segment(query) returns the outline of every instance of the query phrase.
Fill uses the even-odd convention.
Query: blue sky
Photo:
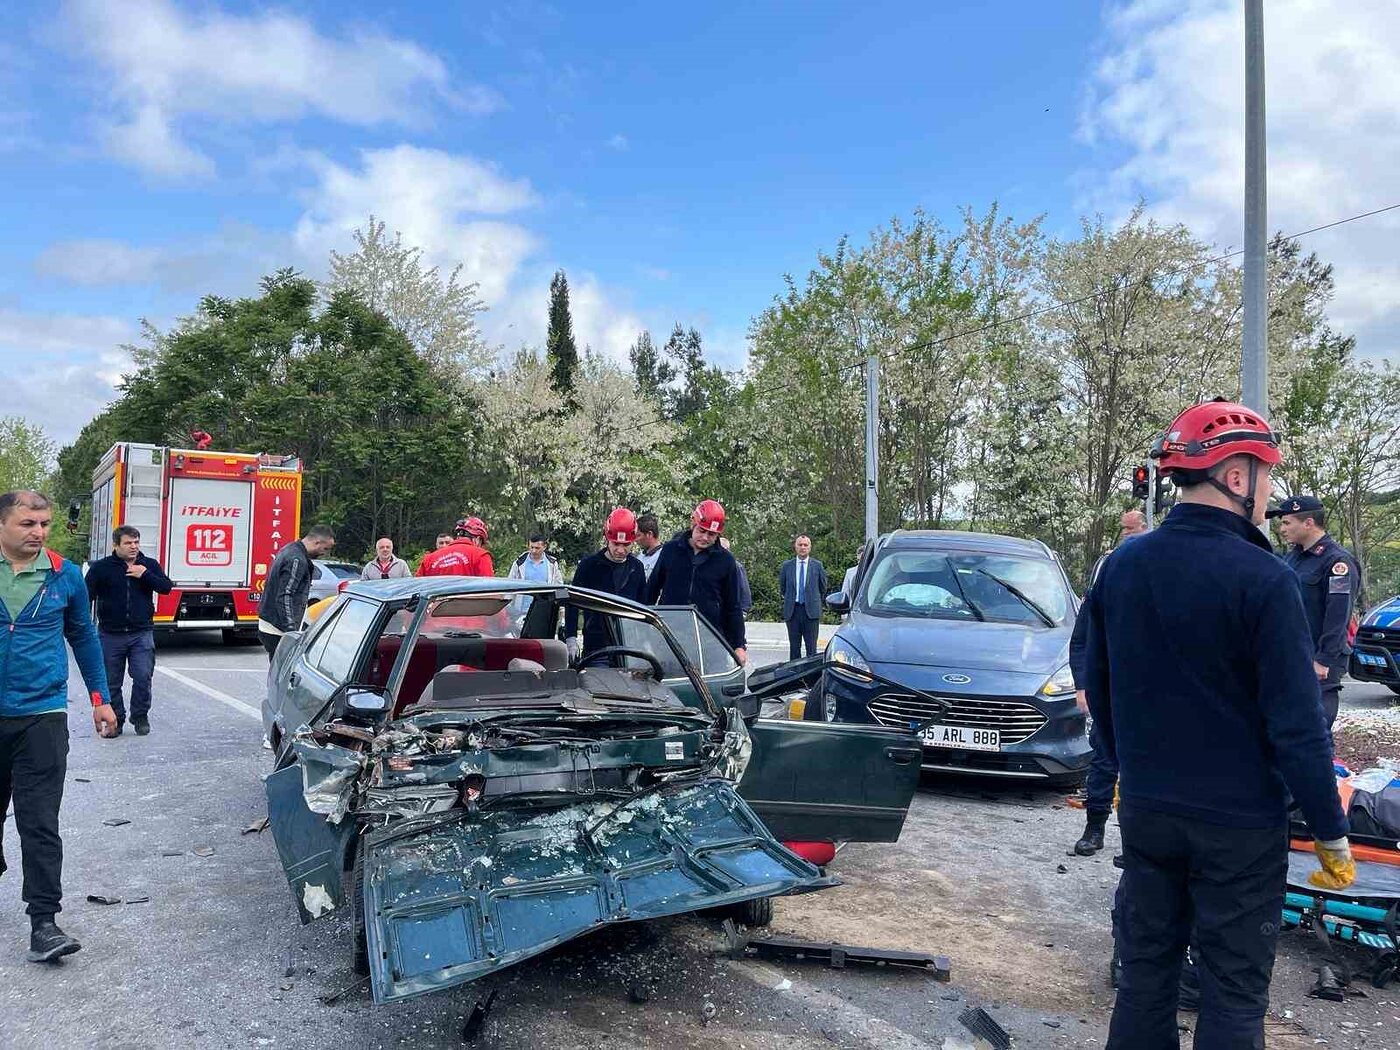
[[[62,5],[11,1],[0,20],[0,157],[8,176],[0,207],[0,360],[24,373],[0,395],[0,414],[54,400],[40,421],[65,441],[105,402],[141,316],[161,323],[193,309],[201,293],[248,294],[264,271],[289,264],[321,277],[327,256],[371,210],[446,265],[462,260],[492,307],[485,331],[508,347],[542,337],[549,273],[569,271],[580,333],[601,351],[620,356],[640,326],[662,336],[676,319],[700,328],[714,357],[739,367],[749,320],[822,250],[920,206],[951,223],[962,204],[981,210],[994,201],[1018,219],[1043,213],[1050,233],[1071,233],[1084,209],[1116,214],[1141,195],[1161,218],[1185,218],[1205,238],[1238,244],[1238,5],[1225,0],[924,3],[699,5],[712,11],[665,10],[665,5],[267,4],[76,0]],[[1305,0],[1276,0],[1271,41],[1271,135],[1276,225],[1294,229],[1391,201],[1399,112],[1396,5],[1366,0],[1321,23]],[[1400,284],[1386,249],[1396,231],[1382,224],[1312,245],[1338,259],[1342,315],[1388,354],[1392,308],[1374,305]],[[1319,142],[1315,112],[1331,91],[1346,93],[1360,127],[1333,128]]]

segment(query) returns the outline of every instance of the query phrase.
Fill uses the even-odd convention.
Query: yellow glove
[[[1315,887],[1330,890],[1340,890],[1352,885],[1356,876],[1356,865],[1352,856],[1348,839],[1342,838],[1334,841],[1314,841],[1314,849],[1321,865],[1321,870],[1310,874],[1308,880]]]

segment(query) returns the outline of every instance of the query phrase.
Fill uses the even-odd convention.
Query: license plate
[[[937,747],[954,748],[983,751],[1000,751],[999,731],[986,729],[952,725],[935,725],[924,728],[920,734],[924,744]]]

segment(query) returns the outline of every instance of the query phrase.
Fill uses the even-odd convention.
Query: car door
[[[657,606],[655,610],[681,646],[689,662],[697,671],[717,703],[727,705],[743,693],[745,674],[733,651],[719,633],[693,606]],[[670,651],[659,652],[661,638],[655,631],[640,629],[644,626],[619,619],[618,626],[625,640],[619,643],[652,652],[662,663],[665,684],[687,705],[698,708],[703,706],[692,683]]]
[[[274,715],[280,741],[284,742],[302,725],[310,722],[325,706],[337,688],[346,682],[357,667],[366,642],[384,607],[381,603],[350,597],[332,610],[300,646],[271,685],[281,697]]]
[[[749,728],[754,748],[738,791],[778,839],[785,841],[842,841],[897,842],[920,777],[921,746],[909,731],[879,726],[759,718]]]

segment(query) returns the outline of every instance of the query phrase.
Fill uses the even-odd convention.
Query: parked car
[[[1394,693],[1400,694],[1400,596],[1395,596],[1369,611],[1359,624],[1349,664],[1349,673],[1354,680],[1383,683]]]
[[[266,781],[270,826],[303,923],[350,905],[356,968],[369,974],[375,1001],[398,1000],[471,981],[608,923],[735,907],[759,923],[771,896],[825,889],[836,881],[781,843],[897,840],[917,782],[920,748],[906,729],[757,718],[764,690],[748,690],[734,653],[693,607],[654,609],[581,588],[462,577],[353,582],[306,631],[286,635],[273,657],[262,722],[276,762]],[[612,644],[571,663],[557,628],[570,605],[601,621]],[[770,672],[760,680],[774,693],[790,686],[787,676]]]
[[[312,559],[312,581],[308,600],[308,604],[336,594],[351,582],[361,578],[362,567],[348,563],[318,559]]]
[[[834,612],[850,614],[827,646],[827,661],[806,716],[839,723],[880,725],[917,730],[923,744],[923,769],[1070,784],[1082,780],[1091,756],[1084,715],[1076,708],[1067,650],[1079,602],[1057,557],[1043,543],[1003,536],[949,531],[900,531],[884,536],[867,550],[857,571],[856,594],[830,594],[827,604]]]

